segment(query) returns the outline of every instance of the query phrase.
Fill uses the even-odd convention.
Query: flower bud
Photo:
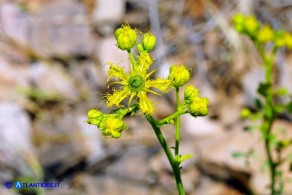
[[[128,24],[124,24],[126,25],[122,25],[122,27],[117,29],[115,32],[115,37],[117,41],[117,46],[122,50],[129,50],[133,48],[136,43],[138,36],[135,30],[131,28]]]
[[[117,139],[118,138],[121,136],[121,132],[126,129],[127,129],[127,127],[123,120],[112,116],[108,116],[104,121],[104,130],[102,130],[103,135],[108,136],[110,136]]]
[[[147,34],[144,34],[143,38],[142,43],[144,50],[148,52],[149,51],[150,51],[155,47],[156,41],[156,37],[150,33],[145,33]]]
[[[259,30],[258,35],[258,40],[263,43],[266,43],[272,40],[273,40],[274,34],[274,32],[272,28],[268,25],[265,25]]]
[[[244,28],[247,33],[252,36],[256,36],[257,32],[259,29],[260,25],[259,23],[254,16],[250,16],[246,17],[246,18],[244,22]]]
[[[208,104],[209,100],[206,98],[194,97],[189,106],[188,110],[191,115],[195,117],[200,116],[206,116],[208,113]]]
[[[288,49],[292,49],[292,34],[291,34],[287,32],[285,35],[285,40],[286,46]]]
[[[285,46],[286,41],[285,38],[285,34],[286,34],[284,30],[280,29],[281,30],[277,30],[275,34],[274,39],[275,46],[279,48]]]
[[[87,123],[90,124],[94,125],[99,126],[103,118],[103,113],[97,110],[92,109],[88,111],[88,118]]]
[[[144,49],[142,43],[140,43],[137,45],[137,49],[139,53],[143,53],[144,51]]]
[[[239,13],[235,14],[237,15],[234,15],[233,19],[234,27],[237,31],[241,33],[244,32],[244,26],[245,16],[243,14]]]
[[[103,113],[97,110],[92,109],[88,111],[88,118],[92,119],[100,117],[102,114]]]
[[[247,118],[252,114],[250,110],[246,108],[244,108],[241,112],[241,117],[243,118]]]
[[[187,86],[185,89],[184,93],[184,97],[185,101],[189,102],[194,98],[198,96],[199,92],[199,90],[190,85],[191,86]]]
[[[170,68],[170,73],[168,79],[171,80],[173,86],[177,88],[182,86],[188,82],[190,78],[190,74],[189,72],[184,65],[172,65]]]

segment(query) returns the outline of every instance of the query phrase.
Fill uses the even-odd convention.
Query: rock
[[[220,112],[218,114],[221,122],[225,125],[223,126],[229,127],[236,124],[241,118],[241,112],[244,102],[244,98],[241,94],[228,98],[227,100],[226,96],[221,102],[219,106],[218,104],[217,110]],[[225,98],[225,102],[224,100]]]
[[[223,126],[219,123],[212,120],[207,117],[198,117],[196,118],[190,115],[191,114],[186,114],[182,116],[181,115],[181,120],[182,128],[187,134],[194,137],[201,136],[216,136],[221,134],[225,131],[223,131]]]
[[[107,75],[103,69],[102,70],[102,66],[100,66],[94,63],[90,62],[86,62],[86,64],[83,64],[84,70],[84,71],[80,73],[83,77],[86,76],[87,76],[87,78],[85,82],[83,83],[88,82],[88,85],[84,87],[89,87],[91,91],[92,92],[97,93],[95,92],[96,88],[103,89],[107,89],[106,83],[107,79]],[[100,96],[101,96],[101,94],[97,94]],[[93,95],[95,94],[90,94]]]
[[[79,174],[73,179],[72,186],[74,189],[78,189],[81,194],[93,195],[98,194],[110,194],[114,195],[123,194],[127,194],[131,195],[138,194],[148,194],[149,192],[149,187],[138,182],[132,181],[122,177],[114,176],[100,175],[102,176],[92,176],[84,174]]]
[[[18,105],[7,103],[0,103],[0,137],[1,141],[0,148],[0,173],[1,171],[0,178],[1,181],[10,181],[14,179],[14,177],[21,176],[28,176],[41,179],[42,177],[42,170],[40,166],[39,162],[35,154],[35,149],[32,143],[32,136],[31,125],[28,114],[21,109]]]
[[[203,178],[202,178],[198,187],[195,192],[197,192],[194,194],[198,194],[215,195],[242,195],[242,193],[241,193],[236,190],[231,188],[224,184],[223,183],[217,182],[212,181],[212,179],[205,177]]]
[[[101,133],[97,128],[97,127],[92,125],[88,125],[85,121],[87,120],[87,116],[79,116],[77,120],[79,126],[81,131],[81,134],[84,139],[84,144],[88,151],[87,160],[90,166],[91,165],[97,163],[101,160],[105,158],[107,156],[105,147],[104,146],[104,138]]]
[[[94,17],[97,23],[98,22],[120,22],[124,14],[125,10],[125,1],[123,0],[98,0],[95,7],[94,13]]]
[[[246,104],[249,106],[255,106],[255,98],[258,97],[257,90],[257,88],[260,82],[264,82],[265,78],[264,71],[262,68],[259,68],[253,67],[250,71],[243,76],[242,82],[245,100]]]
[[[33,63],[29,71],[29,78],[35,87],[41,91],[48,92],[46,93],[54,94],[58,97],[67,99],[73,101],[77,100],[79,95],[79,92],[70,76],[65,70],[65,69],[60,66],[40,62],[38,63]]]
[[[78,195],[80,194],[80,190],[68,189],[56,188],[53,190],[48,190],[46,191],[46,195]]]
[[[92,54],[94,44],[94,40],[91,34],[91,30],[86,16],[86,9],[80,4],[75,1],[65,0],[59,1],[51,1],[43,8],[42,12],[31,18],[30,41],[34,50],[40,54],[46,56],[53,56],[64,57],[72,55],[83,56],[88,56]]]
[[[27,65],[21,64],[17,64],[11,63],[1,58],[0,59],[0,92],[1,90],[0,97],[0,101],[18,102],[18,103],[23,101],[24,97],[20,95],[18,91],[16,90],[19,88],[26,88],[29,86],[29,82],[28,75],[29,68]]]
[[[108,34],[113,33],[115,25],[116,24],[122,22],[123,22],[123,18],[125,11],[125,1],[123,0],[94,0],[96,1],[94,10],[93,11],[93,18],[99,31],[103,34]]]
[[[101,40],[100,41],[97,48],[97,56],[100,62],[100,69],[103,70],[104,74],[107,75],[107,72],[109,67],[108,62],[112,62],[115,64],[125,67],[125,71],[129,71],[130,70],[130,66],[128,58],[128,55],[126,51],[121,51],[116,45],[116,41],[114,37],[112,36]]]
[[[10,189],[5,189],[2,185],[1,188],[0,195],[20,195],[18,193]]]
[[[1,25],[6,35],[11,38],[23,45],[28,45],[29,43],[28,37],[29,27],[29,18],[28,14],[23,11],[20,7],[15,4],[11,3],[4,3],[1,7]]]
[[[144,146],[136,144],[137,145],[129,144],[128,149],[124,150],[122,156],[113,164],[107,168],[106,173],[108,175],[114,176],[115,177],[119,177],[127,179],[132,180],[143,182],[147,181],[148,166],[144,166],[146,161],[146,165],[149,158],[147,155],[148,151],[147,150]]]
[[[69,169],[75,167],[78,171],[78,169],[83,167],[87,158],[90,153],[88,147],[88,141],[86,145],[85,136],[81,133],[80,120],[76,114],[72,111],[63,110],[64,114],[61,115],[56,113],[44,112],[40,113],[35,123],[35,141],[38,146],[37,153],[42,164],[48,172],[58,178],[62,178],[67,174]]]
[[[153,112],[155,118],[160,119],[162,119],[174,113],[175,111],[176,106],[171,104],[171,102],[163,96],[149,95],[149,96],[151,100],[154,104],[154,109],[155,107],[154,114]]]
[[[231,179],[235,179],[248,189],[252,189],[257,194],[268,194],[268,187],[269,179],[267,179],[269,174],[267,167],[265,172],[261,172],[264,163],[266,158],[263,141],[259,132],[247,132],[243,131],[243,124],[239,125],[233,130],[217,136],[198,140],[198,150],[197,152],[199,160],[199,166],[210,175],[226,180]],[[282,129],[286,129],[286,134],[282,135],[285,137],[292,137],[292,124],[278,119],[274,124],[273,128],[273,132],[281,136],[281,128]],[[250,157],[248,161],[242,158],[236,158],[232,157],[232,153],[237,152],[247,152],[253,150],[254,152],[254,156]],[[283,171],[284,177],[288,177],[289,173],[288,164],[283,164]],[[286,184],[284,194],[292,194],[292,186]],[[292,147],[291,149],[287,149],[286,154],[292,151]]]
[[[188,194],[194,194],[195,189],[196,189],[199,184],[201,179],[202,179],[200,174],[196,167],[193,164],[193,166],[186,169],[184,165],[183,168],[181,172],[181,175],[183,182],[185,190],[187,193]],[[205,194],[207,193],[202,193]]]

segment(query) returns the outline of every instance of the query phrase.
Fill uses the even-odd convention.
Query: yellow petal
[[[111,95],[108,95],[107,100],[106,106],[109,107],[113,106],[114,105],[119,106],[120,102],[124,100],[128,95],[130,92],[130,91],[126,86],[125,88],[119,91],[113,91],[115,92]]]
[[[109,62],[110,66],[108,72],[108,77],[111,78],[109,77],[114,77],[120,79],[124,81],[128,79],[128,75],[125,72],[123,68],[117,65],[112,64],[114,63]]]
[[[170,80],[158,78],[159,79],[151,80],[147,80],[145,86],[147,88],[156,88],[160,90],[162,92],[167,92],[171,83],[171,81]]]
[[[140,71],[146,73],[151,65],[153,64],[153,60],[150,55],[149,53],[141,53],[139,57],[138,56],[139,67]]]
[[[139,106],[142,112],[147,115],[151,115],[152,114],[154,109],[152,104],[149,98],[147,97],[146,92],[140,92],[138,93],[139,101]]]

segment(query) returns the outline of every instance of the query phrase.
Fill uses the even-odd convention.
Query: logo
[[[11,189],[13,185],[13,182],[9,181],[4,184],[7,189]]]
[[[16,182],[15,182],[14,186],[17,190],[18,189],[22,188],[22,183],[18,181]]]

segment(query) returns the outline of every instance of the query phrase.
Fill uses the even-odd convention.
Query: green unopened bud
[[[250,110],[246,108],[244,108],[241,112],[241,117],[243,118],[247,118],[252,114]]]
[[[94,125],[99,126],[103,118],[103,113],[97,110],[92,109],[88,111],[88,118],[87,123],[90,124]]]
[[[137,49],[139,53],[143,53],[144,51],[144,49],[142,43],[140,43],[137,45]]]
[[[209,102],[208,98],[204,98],[197,97],[193,98],[191,103],[190,104],[188,109],[190,114],[195,117],[200,116],[206,116],[208,113],[208,102]]]
[[[234,28],[239,32],[241,33],[244,32],[244,25],[245,17],[243,14],[239,13],[236,13],[238,14],[234,15],[233,19],[232,19],[234,24]]]
[[[188,82],[190,78],[190,73],[186,68],[184,65],[173,65],[170,67],[170,71],[168,79],[171,80],[173,86],[177,88],[182,86]]]
[[[249,16],[245,19],[244,24],[244,28],[247,33],[252,36],[256,36],[257,32],[259,29],[260,25],[259,23],[254,16]]]
[[[142,43],[144,50],[148,52],[149,51],[150,51],[155,47],[156,41],[156,37],[150,33],[145,33],[147,34],[144,34],[143,38]]]
[[[121,136],[121,132],[127,128],[126,124],[122,121],[124,120],[111,116],[108,116],[104,121],[104,129],[102,131],[103,135],[112,137],[117,139],[118,138]]]
[[[285,46],[286,41],[285,38],[285,31],[281,29],[279,30],[277,30],[275,34],[274,39],[275,46],[279,48]]]
[[[117,46],[122,50],[129,50],[133,48],[136,43],[138,37],[137,32],[133,29],[127,24],[123,24],[121,28],[118,28],[115,32],[115,37],[117,41]]]
[[[287,32],[285,35],[285,40],[286,46],[288,49],[292,49],[292,34],[291,34]]]
[[[185,101],[189,102],[193,100],[192,99],[198,96],[199,92],[200,91],[192,86],[187,86],[185,89],[184,93],[184,97]]]
[[[88,118],[90,118],[91,119],[100,117],[102,114],[103,113],[97,110],[92,109],[88,111]]]
[[[258,35],[258,40],[263,43],[266,43],[272,40],[273,40],[274,34],[274,32],[272,28],[268,25],[265,25],[259,30]]]

